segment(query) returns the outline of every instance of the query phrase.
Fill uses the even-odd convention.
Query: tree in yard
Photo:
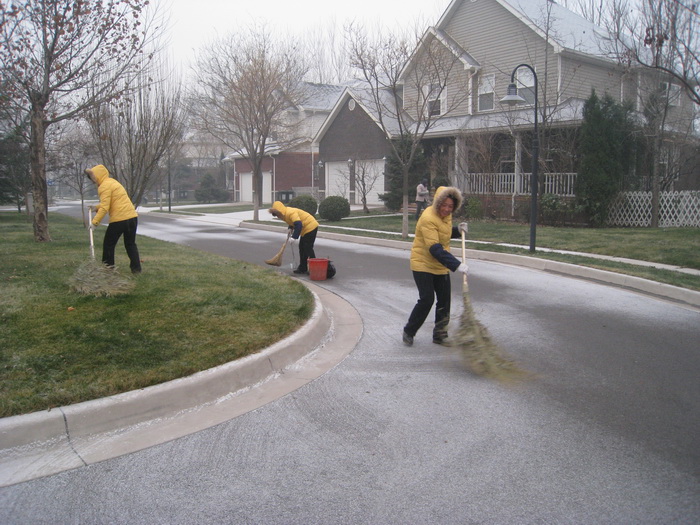
[[[363,88],[354,91],[355,96],[364,104],[389,140],[393,154],[400,168],[403,212],[402,235],[404,239],[408,237],[408,212],[410,171],[425,135],[443,118],[448,115],[469,96],[467,87],[447,94],[446,85],[455,77],[464,76],[462,85],[467,86],[467,71],[469,64],[464,62],[465,52],[445,33],[431,28],[421,37],[394,34],[387,30],[376,31],[377,39],[372,39],[364,29],[351,24],[347,29],[351,63],[354,69],[359,72]]]
[[[150,23],[154,20],[145,13],[148,0],[114,0],[106,3],[101,0],[24,0],[14,4],[0,3],[0,70],[9,103],[27,116],[30,126],[30,166],[34,203],[34,236],[37,241],[49,241],[46,171],[46,134],[49,126],[77,117],[100,102],[117,99],[134,86],[128,81],[146,61],[144,55],[154,29]]]
[[[365,213],[369,213],[367,202],[368,197],[372,192],[377,181],[382,174],[375,164],[366,162],[361,160],[357,160],[354,165],[355,181],[355,187],[356,195],[358,195],[363,206],[363,210]]]
[[[609,3],[603,26],[609,34],[607,44],[610,54],[624,64],[640,67],[661,73],[666,77],[677,82],[696,105],[700,105],[700,10],[697,3],[689,0],[641,0],[636,5],[623,0],[614,0]]]
[[[399,210],[404,203],[404,169],[400,159],[401,155],[407,156],[406,150],[411,149],[413,137],[408,136],[403,140],[400,138],[394,140],[398,143],[394,149],[400,152],[398,155],[393,150],[387,159],[386,168],[386,172],[388,192],[379,195],[380,199],[384,202],[386,207],[391,210]],[[421,147],[415,153],[408,171],[409,195],[411,200],[415,200],[415,188],[428,171],[428,162]]]
[[[193,98],[193,112],[199,116],[198,125],[205,131],[249,161],[252,169],[254,197],[254,219],[258,220],[259,210],[263,203],[262,161],[268,154],[270,141],[280,145],[294,138],[294,130],[285,117],[288,109],[301,103],[305,96],[302,81],[307,69],[294,44],[276,39],[263,27],[259,28],[252,27],[248,31],[215,41],[201,56],[196,69],[196,86]]]
[[[660,194],[668,177],[674,170],[662,170],[682,161],[685,155],[682,151],[697,145],[697,137],[693,132],[692,120],[700,108],[700,54],[697,47],[700,42],[700,14],[697,4],[682,0],[641,0],[635,5],[623,0],[613,0],[607,6],[601,22],[607,33],[604,44],[610,56],[631,70],[641,71],[638,82],[638,96],[644,121],[643,128],[647,162],[646,168],[651,182],[651,227],[658,227],[660,212]]]
[[[84,202],[87,192],[95,189],[95,185],[85,176],[84,170],[100,163],[100,157],[96,142],[85,125],[81,123],[75,123],[66,129],[59,140],[55,141],[55,147],[48,149],[47,154],[51,167],[51,172],[55,180],[62,182],[77,192],[80,196],[83,221],[87,228],[88,222],[86,216]]]
[[[622,188],[624,178],[632,165],[634,138],[634,125],[631,117],[632,107],[627,104],[618,104],[608,94],[601,99],[593,92],[584,105],[584,118],[580,133],[580,152],[581,158],[576,185],[576,198],[586,214],[590,223],[595,226],[603,226],[606,222],[611,202]]]
[[[184,134],[187,117],[180,84],[171,70],[164,64],[158,64],[147,76],[136,76],[137,83],[145,87],[126,98],[116,101],[105,101],[97,104],[87,112],[86,117],[103,164],[107,165],[111,175],[122,183],[133,202],[137,205],[141,203],[146,193],[158,181],[159,169],[178,148]]]
[[[195,197],[197,201],[206,203],[215,202],[224,202],[228,200],[229,195],[226,190],[217,186],[215,178],[211,173],[207,173],[202,178],[199,188],[195,190]]]

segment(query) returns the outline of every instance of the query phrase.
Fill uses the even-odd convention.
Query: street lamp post
[[[534,83],[534,134],[532,147],[533,149],[531,179],[531,201],[530,224],[530,242],[529,251],[534,253],[536,248],[537,203],[538,183],[538,162],[539,150],[538,127],[538,82],[536,73],[533,67],[524,63],[515,67],[511,75],[511,82],[508,87],[507,94],[500,102],[513,106],[519,103],[527,102],[522,96],[518,95],[517,85],[515,83],[515,76],[518,69],[524,66],[532,72]]]

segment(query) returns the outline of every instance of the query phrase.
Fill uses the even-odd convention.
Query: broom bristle
[[[475,317],[468,292],[466,289],[463,293],[463,310],[460,321],[460,326],[456,337],[453,341],[453,346],[459,347],[467,365],[475,374],[506,382],[524,378],[528,375],[526,371],[522,369],[512,360],[507,357],[504,353],[492,340],[487,330]]]
[[[115,268],[111,268],[91,258],[79,266],[75,273],[69,280],[69,285],[71,290],[82,295],[105,296],[109,297],[117,295],[129,293],[135,286],[135,281],[131,278],[120,274]]]
[[[274,257],[265,261],[266,264],[274,266],[281,266],[281,254],[279,254]]]

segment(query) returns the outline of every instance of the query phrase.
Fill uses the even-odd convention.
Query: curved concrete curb
[[[132,452],[204,429],[255,409],[296,389],[318,377],[337,364],[352,351],[362,334],[362,321],[355,309],[337,295],[309,282],[303,282],[315,296],[315,309],[309,321],[293,335],[253,355],[183,378],[138,390],[42,412],[0,419],[0,487],[52,474]]]
[[[528,256],[467,249],[467,258],[531,268],[604,283],[625,288],[682,303],[698,308],[700,304],[700,292],[665,284],[650,280],[624,274]],[[353,243],[388,247],[405,250],[411,250],[411,242],[326,232],[319,232],[317,237],[341,241],[352,241]],[[242,222],[239,227],[272,231],[279,231],[280,227],[272,225]]]

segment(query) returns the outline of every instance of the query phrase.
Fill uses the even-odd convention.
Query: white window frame
[[[527,68],[524,67],[519,69],[516,74],[516,78],[518,90],[518,94],[530,105],[534,105],[535,89],[534,90],[535,84],[533,72]]]
[[[480,75],[478,87],[478,111],[491,111],[495,109],[495,73]],[[491,95],[491,102],[490,107],[485,107],[486,103],[482,108],[482,96]]]
[[[440,116],[444,114],[443,110],[444,106],[443,102],[446,98],[446,87],[441,90],[441,85],[433,83],[425,86],[423,91],[426,101],[426,113],[427,117]],[[436,102],[438,106],[438,111],[432,111]]]

